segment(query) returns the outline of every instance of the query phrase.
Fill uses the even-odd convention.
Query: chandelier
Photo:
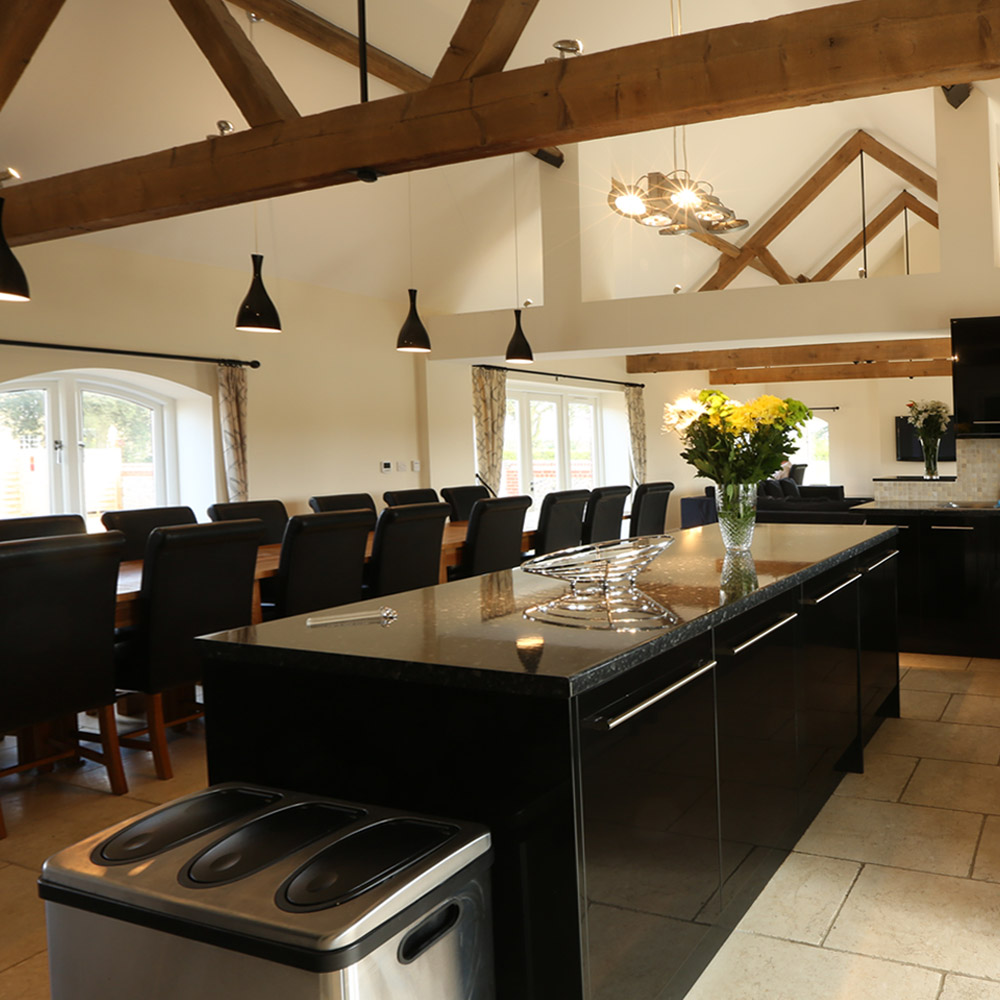
[[[613,211],[644,226],[657,229],[660,235],[684,235],[694,233],[725,233],[748,228],[748,220],[736,218],[733,210],[727,206],[715,195],[711,183],[693,179],[686,169],[676,169],[666,174],[652,170],[633,184],[626,184],[613,177],[607,201]]]

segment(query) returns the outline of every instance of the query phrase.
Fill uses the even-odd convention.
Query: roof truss
[[[750,23],[733,25],[430,87],[423,90],[288,121],[8,188],[7,232],[11,243],[21,244],[196,212],[232,204],[353,181],[362,166],[391,174],[570,142],[831,101],[1000,76],[1000,0],[859,0]]]
[[[64,0],[7,0],[0,7],[0,109],[3,106],[64,2]]]

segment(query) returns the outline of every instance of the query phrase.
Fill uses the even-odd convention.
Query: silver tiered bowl
[[[677,616],[636,588],[635,580],[641,570],[673,543],[673,536],[654,535],[622,540],[613,540],[561,550],[528,560],[521,567],[524,571],[567,581],[572,589],[554,600],[526,609],[523,617],[538,621],[581,628],[626,631],[657,628],[676,623]]]

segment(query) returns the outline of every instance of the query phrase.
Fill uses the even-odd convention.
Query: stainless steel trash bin
[[[249,785],[225,784],[179,800],[111,828],[53,856],[45,863],[38,887],[46,907],[53,1000],[176,1000],[257,1000],[490,1000],[494,997],[489,889],[490,835],[484,827]]]

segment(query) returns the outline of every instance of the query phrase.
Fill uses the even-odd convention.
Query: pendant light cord
[[[688,161],[685,125],[677,126],[673,127],[673,154],[674,170],[678,169],[678,128],[680,131],[683,170],[688,171]],[[682,17],[681,0],[670,0],[670,37],[674,38],[682,33]]]
[[[408,223],[409,270],[409,287],[414,287],[413,248],[412,196],[412,171],[408,171],[407,175]]]
[[[512,154],[511,162],[513,205],[513,218],[515,261],[515,309],[521,309],[519,287],[519,262],[518,229],[517,194],[516,173],[516,154]]]

